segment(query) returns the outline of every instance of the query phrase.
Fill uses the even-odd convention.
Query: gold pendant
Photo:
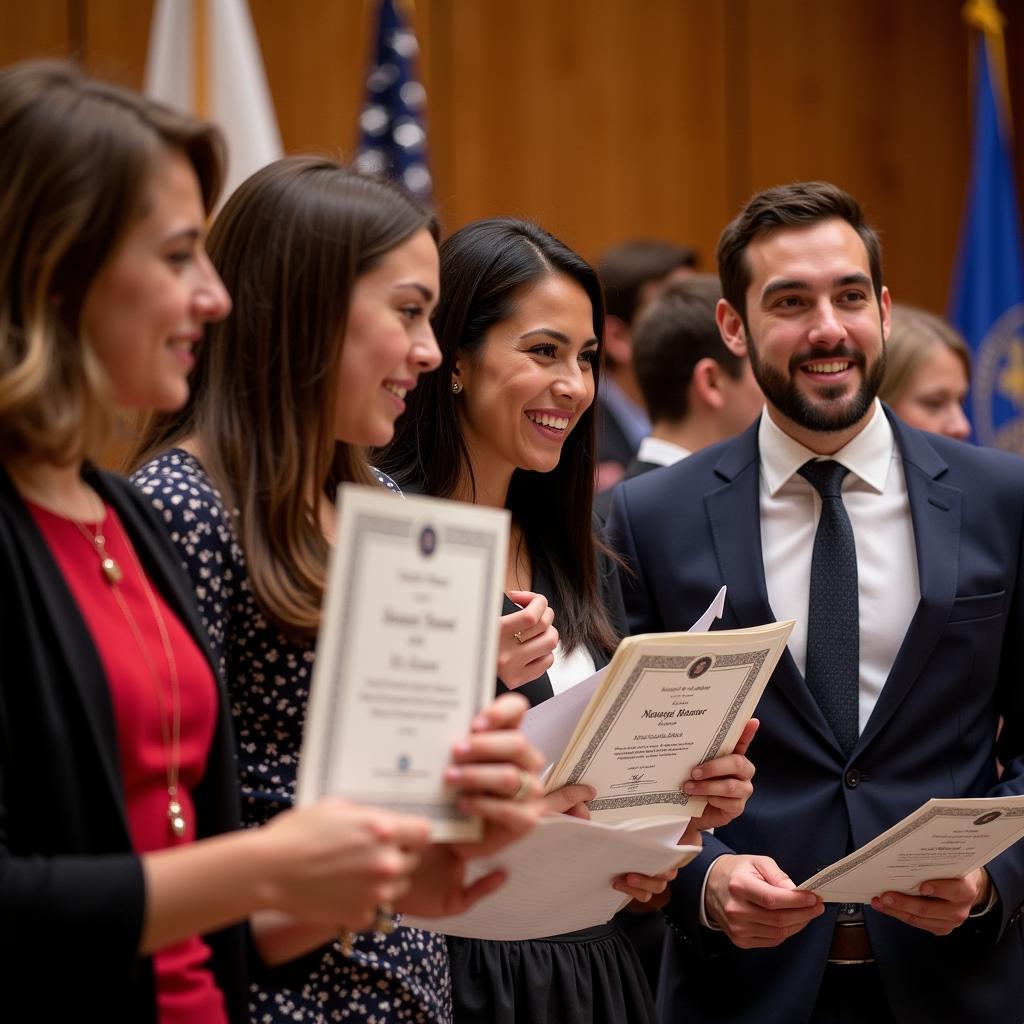
[[[183,838],[186,833],[186,823],[182,812],[182,808],[179,802],[173,798],[169,800],[167,814],[169,820],[172,833],[176,838]]]
[[[119,565],[112,557],[106,556],[101,559],[101,567],[105,580],[111,585],[117,585],[121,580],[123,575]]]

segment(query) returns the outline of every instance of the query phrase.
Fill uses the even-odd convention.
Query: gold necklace
[[[142,584],[150,609],[159,631],[167,665],[171,686],[171,722],[169,726],[163,689],[159,676],[135,619],[118,585],[124,577],[120,566],[107,552],[100,522],[91,530],[78,520],[73,521],[99,556],[102,573],[132,633],[151,678],[156,692],[160,716],[161,734],[166,760],[167,816],[171,832],[176,839],[186,835],[186,824],[182,806],[178,798],[178,782],[180,762],[180,735],[181,709],[180,686],[176,663],[164,620],[133,546],[118,525],[116,517],[110,518],[120,532]]]
[[[105,537],[100,531],[100,521],[91,532],[81,521],[73,520],[81,531],[94,547],[100,558],[101,571],[107,583],[113,587],[121,581],[123,574],[119,564],[107,552],[105,546]]]

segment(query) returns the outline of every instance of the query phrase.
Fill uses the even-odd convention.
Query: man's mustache
[[[807,364],[838,359],[847,359],[860,369],[866,365],[866,358],[863,352],[841,345],[833,349],[829,350],[818,349],[812,352],[796,354],[789,360],[789,368],[791,372]]]

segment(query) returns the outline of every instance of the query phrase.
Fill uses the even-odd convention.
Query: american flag
[[[359,120],[360,142],[355,161],[356,168],[367,173],[387,175],[398,180],[421,201],[430,202],[432,180],[426,162],[426,134],[423,118],[426,94],[416,76],[414,63],[419,49],[414,33],[403,22],[393,0],[380,0],[377,38],[374,60],[366,80],[367,93],[364,107]]]

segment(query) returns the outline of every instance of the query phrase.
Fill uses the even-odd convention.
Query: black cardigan
[[[156,1021],[152,960],[137,953],[143,923],[145,896],[141,862],[133,852],[126,820],[115,723],[107,682],[95,646],[55,560],[6,473],[0,467],[0,1017],[12,1020],[76,1020],[90,1015],[106,1021]],[[173,548],[153,510],[125,479],[89,468],[85,479],[115,508],[149,578],[209,658],[193,594]],[[228,708],[221,691],[219,716],[205,775],[194,794],[200,838],[239,827],[238,795]],[[237,925],[205,937],[213,952],[212,967],[233,1021],[247,1021],[245,992],[246,928]]]

